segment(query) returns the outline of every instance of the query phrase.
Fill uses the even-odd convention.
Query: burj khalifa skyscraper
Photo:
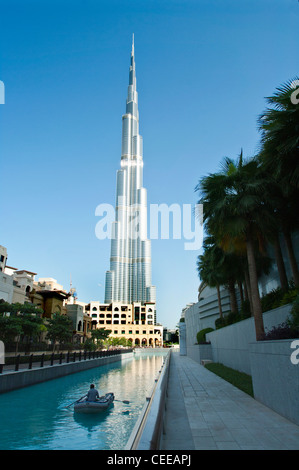
[[[121,168],[117,173],[115,220],[112,227],[110,270],[106,272],[105,303],[117,302],[128,303],[140,302],[142,304],[156,302],[155,288],[152,284],[151,263],[151,242],[147,238],[147,193],[143,185],[143,142],[139,132],[138,94],[136,87],[136,80],[134,46],[134,35],[133,35],[128,92],[126,104],[126,112],[122,117],[122,135]]]

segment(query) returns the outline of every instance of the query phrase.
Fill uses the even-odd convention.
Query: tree
[[[113,337],[109,337],[107,340],[107,344],[111,346],[127,346],[128,342],[126,339],[126,338]]]
[[[294,89],[294,84],[298,86],[299,81],[297,76],[277,88],[273,96],[266,98],[267,102],[270,106],[259,116],[258,125],[261,132],[261,145],[260,156],[265,172],[272,174],[276,183],[280,188],[281,193],[279,214],[281,223],[280,226],[284,235],[294,280],[296,286],[299,287],[299,272],[297,263],[294,252],[291,235],[291,230],[298,227],[299,169],[299,109],[297,97],[298,93]]]
[[[299,272],[297,262],[295,256],[291,232],[299,228],[299,218],[298,209],[299,191],[295,189],[291,190],[285,189],[281,183],[273,177],[271,185],[268,184],[266,198],[271,201],[271,206],[273,211],[273,215],[277,222],[275,227],[269,237],[269,241],[273,244],[274,248],[276,262],[280,279],[281,288],[286,292],[288,289],[288,280],[286,274],[284,263],[281,251],[280,240],[280,235],[282,234],[285,242],[295,285],[299,288]],[[261,164],[260,170],[267,174],[266,170],[261,159],[260,158]]]
[[[103,340],[107,339],[112,331],[104,328],[98,328],[96,329],[91,331],[91,335],[92,341],[95,345],[100,346],[98,345],[102,344]]]
[[[43,310],[30,303],[15,303],[11,304],[3,301],[0,304],[0,314],[4,315],[6,316],[0,317],[1,323],[1,330],[7,341],[13,341],[17,337],[16,346],[16,352],[18,349],[18,344],[21,337],[26,338],[27,340],[27,347],[28,351],[31,339],[39,334],[43,327],[43,321],[42,316]]]
[[[48,320],[47,329],[47,338],[53,342],[53,353],[55,349],[55,344],[57,340],[60,344],[66,342],[70,340],[72,336],[72,322],[70,318],[65,315],[59,314],[57,313],[52,316],[52,318]]]
[[[261,132],[261,150],[260,155],[267,171],[280,181],[285,189],[295,188],[299,189],[299,109],[298,102],[292,98],[294,95],[294,89],[293,84],[299,83],[297,76],[294,79],[289,81],[277,88],[273,96],[265,98],[267,102],[270,106],[259,116],[258,125]]]
[[[22,331],[22,335],[26,338],[27,342],[27,352],[29,352],[30,348],[30,343],[32,339],[37,337],[39,335],[43,328],[44,324],[43,319],[39,316],[26,313],[27,314],[19,315],[17,318],[19,321],[21,325]]]
[[[200,278],[208,285],[217,289],[218,305],[220,317],[224,316],[223,315],[221,303],[220,286],[226,286],[229,292],[230,297],[231,311],[236,314],[238,310],[235,288],[236,282],[243,278],[242,270],[239,257],[232,253],[227,253],[217,245],[215,237],[209,236],[205,238],[203,245],[204,253],[198,257],[198,261],[197,265]]]
[[[201,194],[199,203],[203,204],[204,220],[209,233],[214,234],[217,244],[226,239],[230,241],[238,240],[245,243],[247,257],[253,313],[257,340],[262,340],[264,336],[264,329],[261,303],[259,293],[257,267],[255,256],[255,252],[258,246],[262,251],[264,246],[265,238],[275,225],[275,220],[265,198],[265,188],[271,183],[259,171],[259,164],[256,158],[244,163],[242,151],[240,155],[236,162],[228,158],[225,158],[220,172],[203,177],[196,188]]]
[[[4,342],[4,343],[8,343],[14,341],[15,337],[20,337],[23,331],[22,328],[21,324],[18,318],[16,317],[4,316],[0,316],[0,340]]]

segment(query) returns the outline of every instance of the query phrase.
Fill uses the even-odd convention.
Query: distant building
[[[167,329],[165,326],[163,329],[163,341],[169,343],[177,343],[178,341],[178,330],[176,329]]]
[[[6,265],[7,261],[7,249],[1,245],[0,246],[0,300],[2,300],[9,303],[12,303],[13,295],[13,277],[5,272]]]
[[[85,306],[85,311],[91,319],[92,329],[99,328],[103,328],[111,330],[111,337],[125,338],[131,342],[132,346],[149,347],[161,347],[163,343],[163,329],[162,325],[156,325],[154,317],[154,303],[149,303],[141,304],[141,302],[137,302],[126,304],[119,302],[113,302],[109,304],[101,303],[97,301],[93,301]]]

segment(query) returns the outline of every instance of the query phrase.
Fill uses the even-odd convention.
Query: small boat
[[[74,411],[80,413],[89,413],[89,414],[93,413],[97,413],[107,409],[113,402],[114,400],[114,393],[106,393],[106,394],[98,399],[94,402],[87,401],[86,399],[77,401],[74,406]]]

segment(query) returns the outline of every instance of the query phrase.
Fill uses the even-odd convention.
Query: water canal
[[[0,395],[0,450],[122,450],[128,440],[148,395],[152,389],[154,382],[162,365],[166,352],[162,350],[141,352],[125,360],[122,364],[118,362],[77,373],[61,378],[6,393]],[[88,391],[90,383],[94,383],[100,393],[114,392],[117,400],[130,400],[130,405],[115,401],[110,409],[97,415],[81,415],[73,412],[73,407],[66,408],[71,403],[82,396]]]

